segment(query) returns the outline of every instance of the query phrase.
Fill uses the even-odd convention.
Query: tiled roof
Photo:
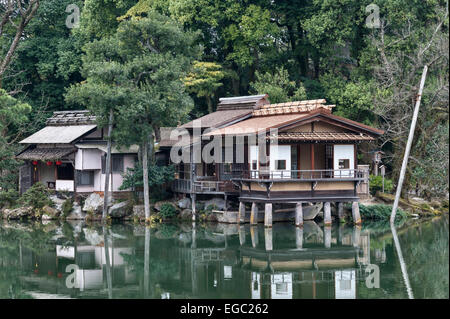
[[[218,111],[226,110],[247,109],[256,109],[264,105],[269,104],[268,96],[269,95],[266,94],[262,95],[242,96],[236,97],[220,98],[217,108]]]
[[[77,125],[95,124],[96,117],[90,114],[88,110],[83,110],[79,111],[58,111],[53,113],[53,116],[47,119],[46,124],[49,126]]]
[[[332,111],[330,110],[336,105],[325,105],[326,101],[325,99],[319,99],[317,100],[310,100],[287,102],[285,103],[269,104],[261,106],[261,108],[253,111],[253,116],[266,116],[284,114],[290,114],[310,112],[320,108]]]
[[[27,149],[22,152],[15,157],[23,160],[56,160],[61,159],[66,156],[76,151],[76,148],[72,147],[73,148],[41,148]]]
[[[281,133],[276,136],[267,136],[267,139],[282,141],[371,141],[376,139],[366,134],[360,133],[354,133],[332,132],[287,132],[285,133]]]

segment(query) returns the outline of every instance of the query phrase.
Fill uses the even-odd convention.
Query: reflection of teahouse
[[[98,128],[95,116],[90,115],[89,111],[62,111],[54,112],[52,117],[48,118],[44,128],[23,140],[19,142],[27,147],[15,157],[25,161],[20,170],[20,193],[24,192],[36,182],[41,182],[48,187],[60,191],[65,191],[81,193],[100,192],[104,191],[105,181],[106,135],[105,130]],[[122,174],[128,167],[134,167],[135,159],[138,152],[138,146],[127,148],[112,147],[112,171],[110,181],[110,189],[117,193],[122,183]]]

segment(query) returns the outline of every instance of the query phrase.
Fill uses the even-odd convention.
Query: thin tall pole
[[[391,222],[391,229],[396,249],[404,281],[409,299],[414,299],[413,292],[411,287],[407,270],[406,265],[404,261],[400,244],[395,227]]]
[[[414,111],[408,139],[403,160],[401,169],[395,198],[391,214],[390,222],[392,226],[394,223],[399,201],[402,189],[403,182],[406,171],[409,155],[413,139],[419,111],[422,94],[425,81],[427,73],[428,67],[429,66],[425,65],[423,71],[416,103]]]
[[[107,156],[105,162],[106,167],[105,170],[105,178],[104,199],[102,217],[103,221],[107,216],[108,205],[109,187],[110,178],[111,170],[111,138],[113,122],[113,109],[111,108],[110,110],[108,128],[107,154]]]

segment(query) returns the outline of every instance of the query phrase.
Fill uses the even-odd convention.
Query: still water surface
[[[449,298],[449,215],[424,222],[411,221],[397,228],[399,243],[405,263],[409,283],[405,282],[391,230],[388,223],[365,222],[361,228],[336,224],[331,227],[308,221],[302,229],[288,223],[275,223],[272,230],[261,226],[168,224],[152,228],[127,224],[115,224],[107,228],[82,222],[64,223],[0,223],[0,298],[251,298],[316,299],[352,298],[361,299],[384,298]],[[379,269],[379,286],[376,275]]]

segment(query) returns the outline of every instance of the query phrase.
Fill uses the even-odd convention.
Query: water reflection
[[[117,224],[110,227],[88,226],[82,222],[37,224],[25,223],[0,223],[0,298],[247,298],[295,298],[407,298],[400,265],[395,250],[395,242],[388,224],[368,224],[353,227],[339,224],[327,227],[308,220],[302,228],[288,223],[275,223],[272,228],[246,225],[227,225],[163,224],[156,228],[126,224]],[[419,289],[422,298],[448,296],[448,216],[440,220],[405,228],[399,234],[406,262],[412,263],[421,257],[430,260],[428,245],[435,245],[438,239],[442,250],[434,253],[447,256],[447,263],[441,263],[444,286],[438,286],[433,282],[427,282],[433,289]],[[366,269],[372,262],[380,268],[380,289],[372,288],[366,286]],[[424,278],[418,278],[416,283],[414,272],[410,277],[415,285],[424,284]],[[435,266],[431,258],[429,268],[431,272]],[[67,270],[69,265],[76,265],[75,270]],[[409,264],[407,269],[416,269]]]

